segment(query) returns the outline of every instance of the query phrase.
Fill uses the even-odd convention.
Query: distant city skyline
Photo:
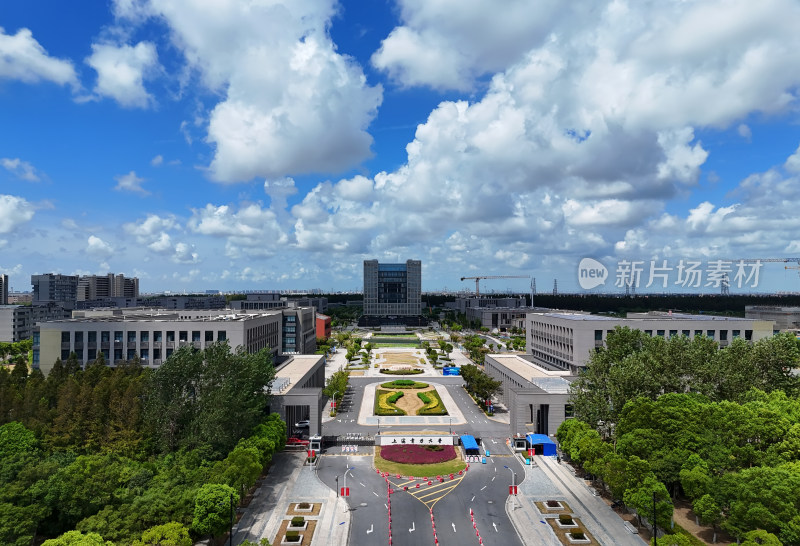
[[[15,290],[30,290],[30,275],[50,272],[77,275],[117,272],[140,279],[142,292],[190,292],[315,287],[327,292],[361,290],[363,260],[402,261],[411,256],[422,261],[423,290],[474,291],[474,283],[459,278],[482,275],[531,275],[540,293],[551,293],[557,278],[559,292],[617,293],[615,270],[619,262],[664,263],[675,269],[667,287],[639,287],[636,292],[685,292],[677,271],[679,262],[800,256],[800,4],[795,0],[699,0],[692,2],[549,2],[476,0],[465,5],[442,0],[369,2],[328,0],[206,3],[199,0],[151,0],[67,3],[6,0],[0,25],[0,269]],[[757,287],[731,284],[730,293],[800,292],[797,263],[765,263]],[[610,275],[604,284],[582,290],[577,267],[586,257],[605,265]],[[529,280],[486,281],[486,291],[530,292]],[[719,293],[713,283],[689,291]]]

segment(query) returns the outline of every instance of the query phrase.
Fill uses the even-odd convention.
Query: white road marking
[[[388,511],[388,504],[384,503],[384,505]]]
[[[373,532],[374,524],[372,524],[370,528],[366,531],[366,534],[369,534]]]
[[[495,464],[494,468],[494,472],[497,472],[497,468]]]
[[[453,528],[454,534],[456,531],[455,525],[452,521],[451,524]]]
[[[483,486],[481,489],[481,491],[487,488],[487,486]]]
[[[373,490],[373,494],[377,497],[380,496],[375,492]]]
[[[470,502],[473,502],[475,498],[475,496],[474,494]]]
[[[412,522],[412,528],[409,529],[409,532],[414,532],[415,530],[415,522]]]
[[[363,487],[366,487],[364,486],[366,485],[361,482],[358,483]]]
[[[494,481],[496,479],[496,475],[495,477],[492,477],[491,481]]]
[[[499,532],[498,531],[496,523],[493,522],[492,524],[494,528],[495,532]]]

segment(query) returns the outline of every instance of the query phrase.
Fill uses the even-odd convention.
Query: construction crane
[[[465,277],[461,277],[461,281],[468,280],[475,280],[476,286],[476,297],[480,296],[479,287],[479,281],[482,279],[509,279],[513,278],[520,279],[528,279],[532,278],[528,275],[524,276],[501,275],[499,276],[483,276]]]

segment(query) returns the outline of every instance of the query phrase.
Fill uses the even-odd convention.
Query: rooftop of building
[[[276,377],[273,383],[273,392],[278,393],[284,393],[291,389],[295,385],[324,358],[324,355],[293,355],[290,359],[284,363],[279,365],[276,371]]]
[[[207,312],[192,310],[180,311],[139,308],[115,309],[79,311],[80,316],[73,316],[73,318],[50,321],[41,324],[90,323],[150,322],[243,322],[260,316],[273,316],[280,313],[280,311],[267,310],[256,313],[238,313],[227,310],[208,310]]]
[[[627,320],[650,320],[654,321],[675,320],[708,321],[745,321],[750,322],[753,320],[744,318],[712,315],[698,315],[685,313],[665,312],[650,311],[646,313],[628,313],[627,317],[623,318],[612,317],[601,315],[593,315],[577,312],[549,312],[543,313],[543,316],[568,320],[579,321],[603,321],[624,322]]]
[[[549,369],[532,362],[521,355],[493,354],[486,356],[490,357],[499,364],[517,375],[526,379],[530,382],[529,388],[552,394],[568,394],[569,382],[572,376],[571,372],[563,370]]]

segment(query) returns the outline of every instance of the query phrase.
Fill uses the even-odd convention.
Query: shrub
[[[387,402],[390,404],[395,404],[398,400],[404,396],[404,392],[393,392],[392,394],[387,397]]]
[[[576,540],[585,540],[586,538],[585,534],[582,532],[572,532],[574,533],[569,533],[572,538]]]
[[[391,391],[377,389],[374,406],[374,414],[381,416],[401,415],[405,415],[405,412],[391,403],[388,399],[391,395],[398,394]]]
[[[291,518],[291,526],[294,527],[301,527],[303,526],[305,522],[304,517],[300,516],[296,516]]]
[[[304,502],[302,504],[301,502],[298,506],[299,509],[307,510],[311,508],[311,507],[310,503]]]
[[[561,524],[566,525],[571,525],[573,524],[573,520],[571,515],[569,514],[560,514],[559,516],[559,520]]]
[[[456,454],[454,446],[450,445],[444,446],[436,446],[443,448],[439,451],[429,450],[426,448],[434,446],[427,446],[415,444],[400,444],[381,447],[380,456],[387,460],[399,463],[408,464],[429,464],[445,462],[456,458]]]
[[[559,502],[554,500],[548,500],[547,503],[546,503],[549,508],[558,508],[561,506]]]
[[[418,396],[426,405],[418,411],[418,415],[447,415],[448,413],[436,390],[425,393],[417,393]]]
[[[423,373],[422,369],[415,368],[397,369],[390,369],[382,368],[379,373],[390,375],[414,375]]]
[[[290,530],[285,532],[285,538],[287,542],[300,542],[301,537],[299,531],[294,530]]]

